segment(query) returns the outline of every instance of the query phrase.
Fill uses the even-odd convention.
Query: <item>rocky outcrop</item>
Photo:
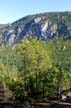
[[[44,40],[51,39],[57,36],[63,36],[70,37],[71,35],[71,13],[69,12],[62,12],[58,13],[46,13],[35,15],[29,16],[22,18],[19,20],[18,20],[11,24],[4,25],[0,25],[0,46],[1,46],[5,45],[10,46],[18,42],[25,36],[29,37],[27,38],[33,38],[31,37],[35,36],[40,40]]]

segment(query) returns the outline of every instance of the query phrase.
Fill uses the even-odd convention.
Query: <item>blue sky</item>
[[[71,11],[71,0],[0,0],[0,23],[7,23],[12,22],[18,19],[27,15],[39,13],[47,12],[51,11],[49,12],[54,11]]]

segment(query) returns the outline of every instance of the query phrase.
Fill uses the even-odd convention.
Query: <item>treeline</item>
[[[8,87],[12,94],[12,99],[15,100],[22,100],[26,97],[30,97],[35,99],[40,97],[45,97],[58,96],[63,91],[61,90],[66,90],[66,89],[71,87],[71,49],[70,40],[68,40],[64,41],[60,39],[56,39],[45,41],[39,41],[36,39],[32,39],[30,42],[27,38],[23,37],[25,38],[18,44],[12,47],[10,47],[0,48],[0,81],[2,82]]]

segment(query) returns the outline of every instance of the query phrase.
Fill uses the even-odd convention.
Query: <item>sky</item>
[[[39,13],[47,12],[62,11],[71,11],[71,0],[0,0],[0,23],[4,23],[2,24],[6,23],[9,23],[17,20],[21,18],[21,17],[25,17],[23,16]]]

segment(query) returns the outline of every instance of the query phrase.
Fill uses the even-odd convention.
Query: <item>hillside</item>
[[[30,39],[35,36],[40,40],[46,40],[54,38],[62,37],[63,39],[70,38],[71,38],[71,12],[53,12],[49,13],[45,13],[33,15],[30,15],[20,19],[10,24],[4,25],[0,25],[0,45],[2,46],[6,45],[4,46],[10,46],[20,41],[23,37],[23,36],[27,35],[25,36],[29,38],[27,39]]]
[[[44,100],[46,96],[46,100],[47,102],[49,98],[54,97],[58,97],[59,100],[59,97],[63,94],[63,90],[64,91],[70,90],[64,95],[71,96],[71,49],[71,39],[70,41],[71,35],[71,13],[69,12],[62,12],[64,13],[58,12],[60,13],[45,13],[36,15],[28,16],[25,17],[14,22],[15,23],[4,25],[0,25],[0,38],[1,46],[5,46],[4,47],[0,47],[0,81],[8,88],[7,93],[7,97],[8,97],[7,101],[11,99],[13,102],[24,102],[28,100],[28,102],[33,103],[38,101],[39,103],[39,99]],[[11,98],[8,95],[9,92],[11,92]],[[10,46],[15,45],[12,47]],[[38,38],[33,38],[36,37]],[[8,46],[10,47],[5,47]]]

